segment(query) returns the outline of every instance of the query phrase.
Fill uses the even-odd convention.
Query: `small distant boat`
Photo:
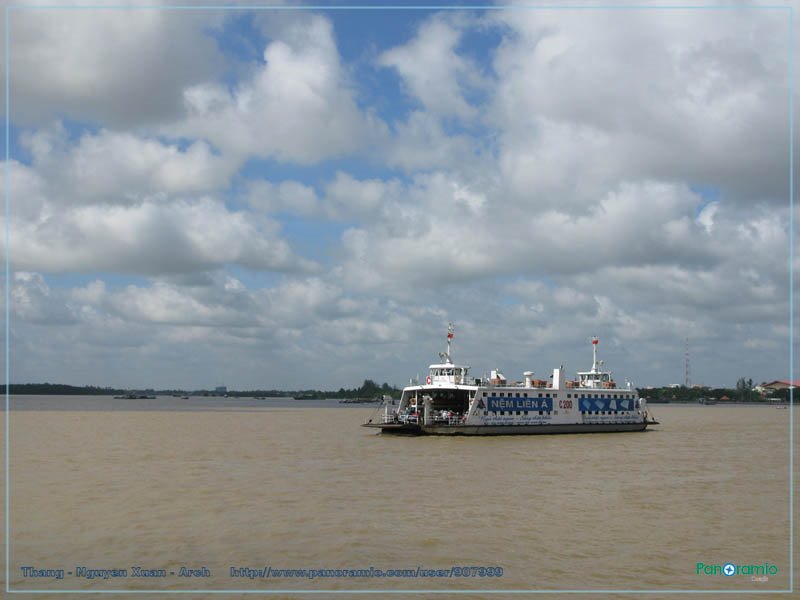
[[[363,398],[345,399],[339,400],[339,404],[365,404],[384,403],[392,401],[392,397],[388,395],[383,395],[382,397],[380,396],[372,398]]]
[[[626,388],[618,388],[609,371],[601,371],[602,362],[597,359],[598,338],[593,338],[593,364],[591,370],[577,373],[577,379],[570,381],[566,379],[563,367],[554,369],[551,381],[534,379],[531,370],[524,373],[525,383],[509,383],[499,369],[495,369],[488,380],[479,380],[468,375],[469,366],[454,364],[451,360],[451,347],[453,328],[451,323],[447,336],[447,352],[439,353],[443,362],[430,365],[425,382],[405,387],[399,401],[386,402],[380,419],[369,421],[362,426],[378,428],[384,433],[424,435],[498,435],[619,432],[640,431],[658,423],[648,414],[646,402],[629,383]]]
[[[313,400],[318,399],[316,395],[312,393],[304,393],[292,397],[296,400]]]
[[[151,399],[155,399],[156,397],[155,395],[151,395],[144,393],[133,392],[128,394],[118,396],[114,396],[114,399],[126,399],[130,400]]]
[[[709,405],[714,405],[718,403],[717,399],[715,398],[700,398],[700,401],[699,399],[700,404]]]

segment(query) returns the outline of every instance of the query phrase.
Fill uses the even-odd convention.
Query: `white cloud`
[[[710,202],[697,214],[696,221],[705,229],[707,233],[711,233],[714,226],[714,217],[719,207],[719,202]]]
[[[92,205],[65,209],[53,215],[46,205],[37,219],[25,220],[12,218],[10,238],[10,258],[13,268],[57,273],[74,272],[178,273],[211,269],[232,263],[259,270],[289,271],[314,269],[313,263],[295,256],[286,241],[282,239],[276,224],[266,220],[259,222],[242,213],[230,212],[219,202],[208,197],[195,200],[174,199],[167,203],[147,200],[131,206]]]
[[[22,133],[21,144],[32,156],[31,172],[35,172],[51,201],[65,205],[92,203],[125,204],[158,194],[200,193],[217,190],[226,186],[239,165],[225,157],[215,154],[205,141],[195,141],[182,148],[175,143],[165,143],[158,139],[133,134],[102,129],[95,133],[85,133],[72,144],[62,124],[57,121],[49,127]]]
[[[15,280],[13,330],[16,337],[13,381],[41,381],[58,372],[60,381],[79,384],[85,382],[126,387],[158,386],[209,387],[226,383],[242,388],[269,388],[277,385],[328,389],[356,385],[367,376],[390,378],[397,363],[396,344],[406,342],[427,317],[417,309],[373,299],[353,297],[335,284],[316,277],[287,279],[270,288],[246,289],[241,282],[217,270],[201,285],[175,284],[168,278],[157,278],[147,283],[112,288],[99,279],[70,290],[50,288],[41,274],[23,273]],[[365,365],[380,361],[379,373],[365,372]]]
[[[10,257],[13,268],[54,273],[98,271],[157,274],[200,271],[228,264],[237,264],[259,270],[292,271],[314,269],[313,263],[294,255],[275,221],[230,210],[216,197],[201,194],[205,191],[221,191],[229,182],[235,167],[224,157],[211,153],[205,142],[192,142],[185,148],[125,132],[100,131],[94,134],[85,133],[72,145],[61,123],[23,134],[21,142],[33,159],[29,166],[13,160],[9,162],[11,231]]]
[[[420,177],[399,196],[405,201],[396,208],[389,203],[379,218],[346,233],[342,242],[350,254],[342,275],[353,285],[379,288],[393,281],[422,282],[435,286],[482,277],[491,277],[521,273],[535,276],[592,272],[607,265],[676,263],[681,262],[705,264],[716,261],[719,255],[708,246],[705,231],[688,217],[702,200],[683,187],[655,182],[627,183],[608,193],[599,204],[576,215],[554,209],[538,212],[534,203],[529,208],[508,206],[497,189],[469,185],[440,173],[427,177]]]
[[[363,113],[356,104],[356,94],[340,62],[330,22],[321,16],[309,15],[307,19],[295,24],[283,37],[270,42],[264,51],[264,65],[257,69],[250,80],[240,84],[231,92],[219,84],[204,84],[188,88],[184,95],[186,116],[180,123],[164,128],[171,134],[204,139],[227,155],[241,158],[252,156],[306,164],[363,151],[385,135],[385,126],[372,115]]]
[[[460,17],[437,15],[422,23],[415,38],[406,45],[398,46],[384,52],[377,59],[379,66],[395,68],[403,80],[410,94],[423,105],[427,113],[439,117],[473,118],[478,111],[465,98],[468,88],[481,87],[485,85],[481,80],[477,67],[472,61],[456,52],[467,19]]]
[[[479,168],[482,148],[476,140],[464,134],[448,134],[437,117],[427,112],[413,111],[405,121],[394,123],[392,141],[384,147],[382,154],[387,164],[411,173],[416,172],[443,169],[460,169]]]
[[[307,216],[314,216],[320,214],[321,210],[320,203],[314,188],[295,181],[288,180],[277,184],[267,181],[260,180],[248,182],[245,196],[248,202],[253,208],[266,214],[285,213]]]
[[[374,179],[358,180],[346,173],[340,171],[336,173],[334,179],[325,185],[324,194],[325,208],[329,215],[336,218],[353,218],[371,222],[377,214],[389,209],[397,202],[402,190],[401,184],[396,180],[388,180]]]
[[[331,180],[321,184],[322,191],[318,194],[314,187],[290,180],[274,183],[263,180],[252,181],[247,184],[245,196],[249,205],[266,214],[275,214],[286,213],[306,217],[338,221],[347,219],[365,222],[373,222],[379,214],[389,211],[399,202],[404,189],[398,180],[368,179],[360,180],[342,171],[337,171]]]
[[[179,115],[181,105],[181,93],[186,86],[206,80],[221,72],[223,61],[212,38],[204,33],[204,29],[214,28],[221,23],[225,14],[211,11],[181,11],[159,10],[151,7],[128,10],[80,8],[68,4],[58,7],[19,6],[9,13],[11,98],[11,111],[15,123],[48,123],[56,113],[77,120],[104,124],[117,127],[156,122]]]
[[[507,32],[493,60],[498,84],[488,117],[501,130],[501,157],[518,197],[541,181],[547,193],[571,196],[572,186],[589,184],[589,194],[620,179],[681,179],[724,188],[729,196],[755,199],[776,198],[785,202],[787,175],[787,22],[780,12],[747,9],[695,11],[567,11],[523,10],[491,13]]]
[[[27,322],[44,325],[59,325],[73,323],[76,319],[72,309],[57,298],[51,291],[43,277],[37,273],[18,271],[13,274],[11,279],[10,304],[14,319],[18,318]]]
[[[115,294],[107,300],[110,310],[120,317],[129,321],[178,326],[203,327],[237,327],[257,324],[258,305],[242,291],[230,286],[228,281],[221,290],[216,288],[186,288],[176,286],[156,280],[151,287],[129,286],[121,292]]]

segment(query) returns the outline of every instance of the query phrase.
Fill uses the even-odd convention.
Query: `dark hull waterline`
[[[364,423],[364,427],[381,429],[381,433],[408,435],[515,435],[558,434],[573,433],[605,433],[639,431],[645,430],[648,425],[657,425],[657,421],[645,421],[636,423],[580,424],[515,425],[422,425],[410,423]]]

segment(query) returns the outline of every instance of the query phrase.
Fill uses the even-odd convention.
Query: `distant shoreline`
[[[121,396],[137,393],[160,396],[222,397],[239,398],[295,398],[303,400],[341,399],[368,401],[388,395],[399,399],[401,390],[385,383],[380,386],[371,380],[365,380],[361,387],[353,389],[325,390],[278,390],[274,389],[240,390],[200,390],[138,388],[132,389],[92,386],[75,386],[64,384],[42,383],[10,384],[9,395],[42,395]],[[639,388],[640,395],[652,404],[702,404],[705,400],[709,405],[718,404],[773,404],[789,402],[788,389],[777,392],[776,396],[770,398],[762,397],[753,390],[741,390],[725,388],[703,389],[662,387],[660,388]]]
[[[224,397],[243,398],[299,398],[304,400],[333,398],[346,399],[371,399],[385,395],[393,395],[399,397],[399,390],[385,383],[380,386],[367,379],[360,388],[352,389],[341,388],[335,391],[315,390],[264,390],[260,389],[239,391],[235,390],[222,391],[201,389],[197,390],[173,389],[131,388],[126,389],[94,386],[76,386],[64,384],[43,383],[9,384],[9,395],[44,395],[121,396],[137,393],[160,396]],[[6,392],[4,384],[1,391]]]

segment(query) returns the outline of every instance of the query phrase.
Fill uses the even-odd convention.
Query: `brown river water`
[[[193,399],[122,400],[82,397],[17,397],[10,413],[10,589],[43,592],[23,597],[65,598],[44,590],[104,590],[110,593],[91,597],[133,597],[124,590],[153,590],[152,598],[165,597],[163,590],[198,590],[179,597],[211,597],[205,590],[271,591],[270,598],[302,597],[302,591],[339,590],[337,597],[380,597],[388,591],[424,591],[414,597],[505,597],[490,590],[539,591],[534,597],[566,596],[555,591],[595,590],[593,597],[656,598],[661,590],[737,591],[736,599],[790,587],[790,410],[766,406],[651,405],[651,412],[662,424],[644,432],[510,437],[392,437],[359,426],[375,409],[340,405],[333,401]],[[718,570],[730,561],[740,570],[728,578]]]

